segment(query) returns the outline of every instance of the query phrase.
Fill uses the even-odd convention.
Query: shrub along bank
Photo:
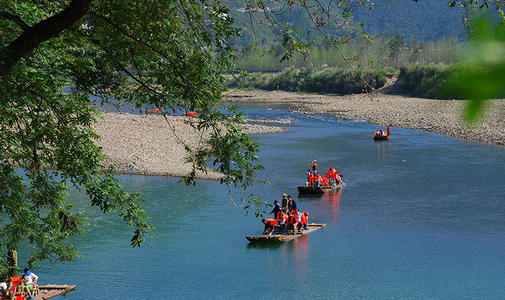
[[[385,70],[360,70],[356,72],[349,70],[331,68],[317,69],[308,68],[302,69],[289,68],[279,73],[251,73],[241,75],[234,79],[230,79],[227,83],[228,88],[251,88],[267,90],[281,90],[297,92],[331,93],[340,94],[349,94],[360,93],[366,91],[370,91],[372,86],[375,89],[383,87],[386,82]]]
[[[401,67],[397,82],[397,86],[402,92],[407,93],[412,96],[419,97],[437,99],[461,99],[463,95],[458,95],[457,91],[452,91],[446,88],[446,84],[450,78],[459,68],[455,66],[430,66],[416,65],[414,66],[405,66]]]

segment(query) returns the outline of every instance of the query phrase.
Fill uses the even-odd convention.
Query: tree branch
[[[11,21],[15,23],[21,27],[23,31],[25,31],[29,30],[30,26],[26,23],[19,17],[17,16],[4,11],[0,11],[0,17]]]
[[[77,21],[87,14],[90,8],[90,4],[92,0],[72,0],[69,6],[60,12],[38,23],[24,31],[21,35],[4,48],[0,50],[0,76],[8,74],[14,65],[21,59],[28,55],[42,43],[53,37],[57,36],[64,30],[72,26]]]

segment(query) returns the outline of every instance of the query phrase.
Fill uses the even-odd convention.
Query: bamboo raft
[[[341,184],[338,184],[334,187],[329,187],[331,186],[326,187],[308,186],[298,186],[297,189],[298,189],[299,195],[321,195],[329,191],[336,190],[341,188]]]
[[[43,300],[48,299],[65,294],[69,291],[76,289],[76,285],[57,285],[52,284],[52,285],[38,285],[39,291],[35,299],[38,300]]]
[[[309,229],[307,230],[302,230],[301,234],[297,231],[295,235],[289,235],[291,234],[285,235],[280,234],[270,235],[247,236],[246,235],[246,239],[251,242],[286,242],[297,238],[301,236],[306,235],[312,232],[322,228],[326,227],[326,224],[316,224],[312,223],[314,224],[308,224]]]

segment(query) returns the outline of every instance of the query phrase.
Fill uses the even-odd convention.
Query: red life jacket
[[[289,217],[287,221],[287,224],[296,224],[297,222],[296,217],[292,215],[290,216]]]
[[[277,220],[273,219],[266,219],[265,222],[266,225],[272,226],[277,225]]]
[[[329,168],[326,174],[327,177],[332,177],[333,173],[333,172],[332,168]]]
[[[282,219],[283,220],[287,218],[286,214],[282,211],[279,211],[277,214],[276,219],[280,219],[278,220]]]
[[[301,223],[305,225],[307,225],[308,219],[308,217],[306,213],[302,213],[301,219]]]
[[[312,175],[311,173],[308,180],[310,184],[311,183],[314,183],[315,182],[314,177],[313,173]]]

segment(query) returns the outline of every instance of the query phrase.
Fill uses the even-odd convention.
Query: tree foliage
[[[190,153],[187,160],[193,163],[193,172],[184,179],[187,184],[194,184],[196,171],[205,172],[210,164],[225,174],[224,183],[245,188],[251,184],[256,170],[261,169],[256,156],[257,147],[235,124],[242,122],[242,116],[234,110],[222,112],[220,102],[224,79],[220,75],[233,69],[233,40],[238,34],[228,7],[218,0],[61,0],[0,0],[0,142],[0,251],[9,254],[0,260],[4,271],[12,265],[8,259],[18,247],[33,247],[30,265],[42,259],[70,261],[78,254],[68,238],[81,232],[86,222],[82,212],[73,211],[66,191],[70,186],[84,191],[89,195],[91,205],[99,207],[104,213],[115,213],[134,229],[131,245],[140,246],[153,229],[140,205],[142,201],[138,194],[127,194],[114,177],[114,171],[102,167],[103,153],[93,142],[97,137],[90,128],[98,116],[94,108],[97,103],[118,99],[138,105],[149,104],[164,110],[187,109],[201,113],[196,128],[210,132],[210,139],[202,142],[202,148]],[[307,42],[302,42],[295,25],[273,16],[281,12],[302,12],[307,16],[313,32],[317,32],[347,60],[339,46],[358,36],[371,39],[362,29],[362,24],[352,22],[354,8],[374,8],[373,0],[320,1],[316,0],[243,0],[243,7],[250,15],[251,23],[268,22],[276,39],[282,42],[285,52],[284,58],[290,58],[297,52],[307,55]],[[494,4],[503,17],[501,1],[479,1],[460,0],[449,3]],[[256,198],[252,204],[260,204]]]
[[[202,142],[202,148],[188,154],[188,160],[193,163],[193,172],[184,179],[187,184],[195,183],[195,172],[208,170],[209,164],[225,174],[222,182],[244,188],[251,184],[256,170],[261,168],[255,155],[257,147],[236,124],[242,122],[242,117],[236,110],[222,111],[219,103],[223,89],[222,73],[232,69],[233,59],[230,41],[238,34],[227,9],[217,1],[175,0],[171,1],[83,0],[52,1],[46,0],[0,0],[0,131],[0,251],[9,254],[22,246],[25,253],[32,253],[29,264],[42,260],[70,261],[79,254],[68,238],[81,232],[86,224],[83,212],[74,211],[66,191],[71,187],[85,191],[90,199],[90,205],[99,207],[104,213],[115,213],[133,228],[132,246],[140,246],[153,229],[140,205],[142,200],[137,193],[126,193],[112,171],[101,164],[104,156],[94,142],[97,137],[90,127],[99,115],[94,107],[101,102],[128,101],[136,105],[149,104],[164,110],[186,109],[199,112],[201,117],[194,127],[210,133],[210,139]],[[0,260],[3,272],[14,271],[4,255]]]

